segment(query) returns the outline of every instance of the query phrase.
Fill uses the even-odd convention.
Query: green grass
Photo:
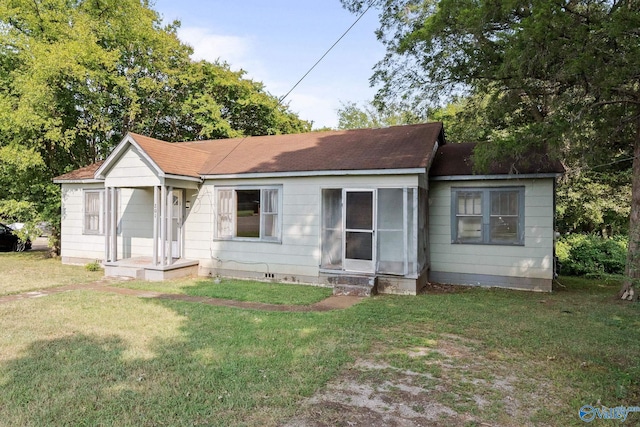
[[[75,291],[0,305],[0,426],[59,425],[151,426],[160,425],[239,425],[260,426],[281,425],[301,411],[301,401],[324,387],[328,381],[350,369],[354,360],[373,360],[391,368],[363,373],[361,378],[383,384],[399,369],[426,374],[419,384],[429,390],[429,398],[474,418],[476,425],[585,425],[576,415],[581,405],[636,406],[640,400],[640,305],[614,300],[618,284],[562,277],[563,286],[551,294],[482,289],[416,296],[378,296],[366,299],[348,310],[317,313],[264,312],[161,299],[145,299],[94,291]],[[327,289],[263,283],[230,282],[215,286],[208,280],[195,279],[154,284],[132,283],[132,287],[157,287],[153,290],[249,299],[262,302],[299,303],[295,293],[314,295],[305,301],[318,300]],[[506,395],[523,403],[517,415],[507,415]],[[640,422],[640,414],[629,414],[628,425]],[[472,399],[480,394],[487,403],[480,408]],[[5,268],[9,257],[0,257],[0,269]],[[508,379],[508,389],[498,387]]]
[[[273,425],[275,420],[292,414],[300,397],[310,395],[349,361],[348,347],[341,348],[339,340],[326,322],[332,322],[331,316],[316,314],[296,315],[248,311],[169,301],[153,301],[93,292],[73,292],[40,299],[0,306],[0,316],[7,320],[0,344],[4,353],[0,366],[0,406],[3,414],[0,425],[170,425]],[[29,312],[22,312],[26,304]]]
[[[27,251],[25,252],[0,252],[0,295],[14,294],[52,287],[95,281],[100,279],[103,275],[103,271],[88,271],[82,266],[62,265],[59,259],[49,258],[46,251]]]
[[[324,287],[306,286],[268,282],[227,279],[223,278],[218,284],[211,279],[197,278],[199,279],[184,279],[162,282],[148,282],[140,281],[120,283],[115,285],[122,287],[168,293],[175,293],[241,301],[257,302],[273,304],[300,305],[309,305],[325,299],[332,294],[332,289]]]

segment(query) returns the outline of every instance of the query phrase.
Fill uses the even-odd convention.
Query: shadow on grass
[[[26,351],[26,356],[6,363],[2,368],[4,378],[0,395],[0,407],[3,413],[1,424],[6,425],[64,425],[75,424],[96,425],[102,422],[115,421],[114,416],[118,413],[130,413],[130,417],[136,417],[129,407],[135,383],[133,376],[137,367],[122,362],[122,355],[127,346],[117,337],[94,337],[83,335],[74,335],[59,339],[35,341]]]
[[[144,346],[149,350],[143,353],[132,351],[132,341],[121,338],[117,327],[103,326],[104,334],[77,333],[60,338],[35,340],[15,359],[0,364],[0,425],[129,425],[134,426],[187,425],[275,425],[293,415],[302,397],[311,395],[351,361],[352,356],[369,357],[378,352],[397,364],[397,350],[413,349],[451,333],[477,341],[474,350],[511,363],[517,376],[518,360],[534,361],[542,376],[568,394],[557,396],[568,414],[574,407],[602,399],[603,405],[634,404],[639,394],[638,319],[636,306],[608,304],[601,291],[596,297],[581,296],[577,289],[568,293],[540,294],[481,289],[414,297],[377,296],[344,311],[321,313],[285,313],[235,309],[168,300],[135,300],[130,297],[112,296],[117,307],[127,304],[125,310],[112,313],[132,312],[130,322],[163,322],[162,311],[144,310],[152,305],[168,309],[175,315],[177,333],[164,333]],[[73,310],[75,322],[102,322],[102,318],[83,317],[83,311],[106,301],[87,293],[88,300],[77,299],[83,304],[65,305],[60,319],[66,319]],[[60,322],[68,332],[80,328],[80,323]],[[412,369],[430,367],[418,359]],[[148,337],[140,332],[140,341]]]
[[[76,334],[62,338],[34,341],[24,352],[23,357],[0,364],[0,425],[154,425],[274,425],[277,419],[290,416],[300,398],[311,394],[339,370],[348,360],[347,351],[336,340],[335,334],[327,332],[332,315],[266,313],[222,308],[171,301],[144,301],[140,304],[159,304],[172,309],[185,319],[178,337],[158,339],[150,345],[152,356],[131,356],[131,345],[117,335],[107,336]]]

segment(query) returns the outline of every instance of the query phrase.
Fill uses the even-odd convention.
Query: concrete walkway
[[[43,297],[63,292],[78,290],[88,290],[100,292],[107,292],[134,297],[164,299],[198,303],[211,305],[255,310],[288,312],[321,312],[348,308],[360,301],[363,297],[345,296],[331,296],[319,302],[309,305],[286,305],[239,301],[215,298],[165,293],[116,287],[109,285],[122,280],[115,278],[104,278],[98,281],[84,284],[79,284],[56,287],[0,297],[0,304],[23,300]]]

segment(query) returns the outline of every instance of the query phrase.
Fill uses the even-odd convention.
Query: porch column
[[[117,189],[114,187],[106,187],[104,195],[105,200],[104,201],[105,206],[104,221],[105,254],[105,262],[113,262],[117,261]]]
[[[109,192],[110,187],[106,187],[103,196],[104,200],[103,201],[103,223],[104,245],[104,262],[111,262],[111,255],[110,246],[111,242],[110,237],[110,217],[111,219],[110,210],[111,212]]]
[[[408,222],[409,214],[407,210],[408,208],[408,190],[405,186],[403,189],[403,206],[402,210],[403,214],[403,251],[404,253],[403,270],[405,277],[409,272],[409,258],[410,254],[408,248],[409,241],[408,240],[409,238],[407,230],[409,229],[409,224]],[[413,220],[413,212],[410,219]],[[415,233],[415,226],[414,231]]]
[[[112,249],[112,261],[117,261],[117,222],[118,218],[117,211],[117,189],[114,187],[110,187],[110,196],[111,200],[110,203],[111,215],[110,228],[111,226],[110,234]]]
[[[167,225],[166,227],[167,209],[166,201],[167,199],[167,187],[162,184],[160,194],[160,245],[161,243],[160,252],[160,259],[161,257],[160,265],[165,267],[166,263],[166,243]]]
[[[159,214],[158,210],[159,206],[160,190],[158,186],[154,186],[153,203],[153,257],[152,262],[154,266],[158,265],[158,256],[159,234]]]
[[[173,237],[173,187],[169,186],[168,188],[166,200],[167,210],[167,265],[173,265],[173,243],[172,245]]]

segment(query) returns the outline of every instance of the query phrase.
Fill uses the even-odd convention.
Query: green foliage
[[[603,158],[611,162],[632,157],[634,139],[640,132],[640,89],[637,72],[640,67],[640,48],[637,31],[640,26],[640,2],[627,0],[612,2],[603,0],[562,2],[551,0],[538,0],[531,2],[506,2],[463,0],[377,0],[381,22],[378,37],[387,47],[387,54],[376,66],[372,81],[382,85],[374,102],[410,104],[414,109],[439,107],[445,102],[463,103],[461,111],[441,111],[445,118],[465,119],[471,132],[452,131],[455,140],[472,136],[473,140],[491,142],[482,148],[486,156],[478,156],[475,163],[481,169],[505,152],[521,154],[531,147],[555,150],[571,168],[600,164]],[[359,11],[370,2],[362,0],[341,0],[350,11]]]
[[[596,233],[606,237],[614,235],[627,234],[629,229],[629,219],[631,199],[630,171],[625,170],[621,171],[597,173],[590,171],[578,174],[569,173],[560,181],[557,189],[556,220],[557,230],[561,233]]]
[[[177,141],[310,131],[311,123],[301,120],[259,83],[245,78],[243,71],[235,72],[225,63],[192,62],[190,58],[191,48],[177,40],[178,22],[165,25],[147,1],[131,0],[5,0],[0,3],[0,189],[0,216],[11,216],[23,222],[46,220],[53,225],[53,243],[57,239],[59,219],[59,189],[50,182],[53,177],[105,158],[127,132],[132,131],[169,141]]]
[[[556,255],[562,266],[561,273],[567,275],[594,277],[605,277],[611,275],[624,275],[628,238],[617,236],[613,238],[604,238],[595,235],[575,234],[563,236],[556,244]]]
[[[96,260],[96,261],[89,263],[88,262],[85,266],[85,270],[92,272],[100,271],[102,268],[102,267],[99,261]]]
[[[487,106],[488,104],[488,97],[478,95],[465,97],[456,97],[454,100],[443,107],[431,108],[429,114],[429,120],[443,122],[446,134],[447,141],[456,143],[475,142],[485,142],[489,140],[494,128],[490,123],[490,119],[487,115],[489,111]]]
[[[465,108],[467,117],[484,128],[475,133],[483,143],[474,153],[474,167],[481,172],[506,153],[518,160],[524,158],[529,151],[553,151],[572,172],[598,167],[598,172],[610,172],[612,168],[627,170],[633,162],[634,176],[640,176],[640,82],[640,44],[637,37],[640,24],[640,2],[633,0],[584,0],[568,1],[544,0],[500,2],[489,0],[376,0],[381,22],[378,37],[386,45],[387,54],[376,66],[371,83],[382,84],[375,101],[382,103],[399,101],[415,108],[439,106],[460,96],[473,99]],[[628,277],[640,279],[640,246],[635,243],[640,235],[640,179],[633,184],[630,208],[630,235]],[[344,6],[355,13],[372,3],[365,0],[341,0]],[[589,222],[594,223],[605,207],[597,207],[589,212]],[[610,167],[599,170],[604,158]],[[568,207],[577,198],[567,197]],[[589,191],[599,192],[590,185]]]
[[[407,124],[423,123],[428,119],[425,114],[393,104],[380,105],[372,102],[359,106],[354,102],[342,103],[341,108],[337,111],[339,120],[338,125],[338,129],[352,129],[377,128]]]

